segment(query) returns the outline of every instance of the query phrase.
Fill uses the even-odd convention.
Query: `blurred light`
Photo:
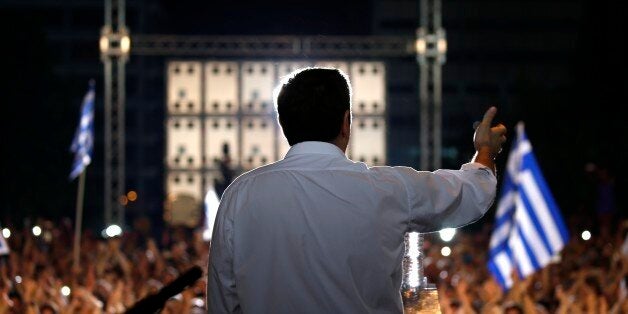
[[[457,286],[458,282],[459,284],[460,279],[460,275],[456,274],[453,274],[450,281],[452,286]]]
[[[22,282],[22,277],[18,275],[16,276],[15,277],[15,281],[17,284],[21,284]]]
[[[195,306],[201,308],[203,308],[205,306],[205,302],[200,298],[195,298],[192,300],[193,306]]]
[[[433,261],[431,257],[430,256],[426,256],[423,261],[424,267],[426,267],[430,265]]]
[[[415,48],[417,53],[421,54],[425,53],[426,49],[426,43],[425,39],[417,39],[415,43]]]
[[[120,226],[114,224],[109,226],[105,229],[105,234],[109,237],[113,237],[118,236],[122,234],[122,230]]]
[[[129,52],[131,43],[130,44],[130,39],[128,35],[126,35],[121,38],[120,45],[121,51],[123,54],[127,54]]]
[[[109,48],[109,41],[107,37],[105,36],[101,36],[99,41],[99,45],[101,53],[102,53],[106,52]]]
[[[444,270],[440,272],[439,277],[443,280],[445,280],[448,276],[448,272]]]
[[[456,232],[456,229],[454,228],[446,228],[439,231],[439,233],[440,237],[443,241],[448,242],[452,240]]]
[[[204,241],[210,241],[211,239],[211,235],[212,235],[210,230],[208,229],[207,229],[203,231],[202,237]]]
[[[441,250],[441,254],[446,257],[450,255],[451,254],[451,250],[448,246],[444,246]]]
[[[436,264],[436,266],[438,269],[442,269],[448,266],[448,263],[446,259],[439,259]]]
[[[126,195],[121,195],[119,199],[119,203],[124,206],[126,206],[128,203],[128,197],[127,199]]]
[[[66,297],[70,295],[71,291],[71,289],[67,286],[63,286],[61,289],[61,294]]]
[[[53,241],[52,240],[52,233],[49,231],[44,231],[43,234],[44,241],[49,242]]]
[[[3,228],[2,230],[2,234],[4,238],[8,239],[11,235],[11,233],[10,229],[6,228]]]
[[[132,202],[137,200],[137,193],[134,191],[132,190],[128,192],[126,198],[127,196],[128,200]]]
[[[591,234],[588,230],[584,230],[581,235],[581,236],[583,240],[587,241],[591,238]]]
[[[38,226],[37,225],[33,227],[32,230],[33,235],[38,236],[40,236],[42,232],[42,229]]]
[[[438,52],[443,53],[445,53],[447,50],[447,41],[444,39],[438,39],[437,44],[437,48]]]

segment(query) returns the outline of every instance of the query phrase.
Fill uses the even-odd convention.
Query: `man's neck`
[[[338,147],[342,152],[346,154],[346,150],[348,145],[348,141],[346,141],[339,137],[336,138],[330,142],[329,143],[334,145]]]

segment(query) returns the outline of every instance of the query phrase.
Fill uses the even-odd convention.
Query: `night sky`
[[[444,27],[448,30],[449,48],[448,56],[453,64],[474,63],[480,67],[490,59],[500,61],[507,70],[513,58],[526,59],[530,66],[540,69],[532,75],[524,71],[505,89],[483,91],[486,107],[473,106],[460,109],[456,119],[444,116],[444,127],[460,133],[453,141],[463,153],[461,159],[467,158],[470,148],[471,122],[477,119],[489,105],[498,105],[498,119],[508,125],[512,140],[515,122],[523,120],[544,173],[564,214],[570,217],[585,217],[591,214],[594,199],[591,181],[587,179],[585,167],[589,162],[605,168],[615,177],[619,208],[625,208],[626,167],[628,124],[623,113],[628,89],[627,72],[628,14],[613,1],[563,1],[554,4],[573,7],[576,2],[579,10],[568,19],[557,18],[537,25],[534,14],[523,11],[502,36],[508,36],[513,27],[534,29],[541,46],[544,38],[575,38],[570,48],[551,57],[561,62],[549,62],[540,55],[513,56],[509,50],[490,55],[461,53],[457,48],[470,43],[464,28],[482,27],[499,33],[503,27],[493,16],[502,9],[507,11],[512,2],[496,1],[471,1],[478,4],[495,6],[491,13],[469,12],[475,16],[474,22],[465,24],[444,18]],[[0,1],[0,29],[2,33],[2,69],[0,127],[2,154],[0,165],[0,223],[24,218],[73,216],[77,184],[67,180],[72,158],[69,147],[78,119],[80,101],[86,90],[88,77],[102,78],[97,42],[102,19],[101,1],[86,1],[85,14],[68,14],[66,9],[54,7],[51,1]],[[276,35],[364,35],[379,34],[412,35],[415,27],[403,12],[392,29],[387,30],[374,24],[374,13],[381,2],[403,5],[409,1],[202,1],[174,1],[130,1],[128,19],[132,33],[199,35],[207,34]],[[102,140],[97,143],[95,161],[88,171],[95,173],[88,177],[87,204],[93,208],[87,215],[98,215],[100,201],[97,196],[102,190]],[[81,45],[58,44],[64,32],[50,31],[58,28],[66,31],[76,29],[91,40]],[[164,112],[153,112],[149,117],[157,126],[162,124]],[[129,130],[138,129],[134,115],[145,113],[131,112],[127,121]],[[444,1],[444,15],[459,4],[453,1]],[[400,165],[419,166],[411,159],[397,158]],[[515,1],[518,7],[529,5],[533,9],[538,1]],[[389,153],[403,155],[401,147],[392,147]],[[152,60],[137,58],[130,62],[151,64]],[[97,121],[97,135],[102,129],[102,121]],[[133,159],[138,150],[131,150],[129,158]],[[542,74],[547,63],[547,82]],[[563,74],[558,77],[551,77],[557,70]],[[456,78],[444,76],[445,83]],[[163,96],[163,90],[157,90],[158,98]],[[465,12],[455,12],[455,16],[464,16]],[[504,155],[500,161],[501,168],[506,159]],[[550,35],[545,26],[554,29]]]

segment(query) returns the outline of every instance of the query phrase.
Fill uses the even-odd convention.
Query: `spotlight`
[[[102,35],[99,41],[99,46],[101,53],[106,53],[109,49],[109,41],[107,37]]]
[[[425,39],[417,39],[415,42],[415,48],[417,53],[421,54],[425,53],[427,46]]]
[[[126,35],[122,37],[120,41],[120,48],[123,54],[128,54],[129,50],[130,50],[131,42],[129,36]]]
[[[33,235],[39,237],[41,235],[42,231],[41,227],[40,227],[36,225],[36,226],[33,227],[32,230]]]
[[[130,202],[136,201],[138,196],[136,191],[135,191],[132,190],[128,192],[126,196],[127,196],[128,201],[132,201]]]
[[[60,291],[62,295],[67,297],[68,296],[70,295],[71,291],[71,289],[67,286],[63,286]]]
[[[114,224],[109,226],[105,229],[105,232],[106,236],[111,237],[113,237],[118,236],[122,234],[122,230],[120,226]]]
[[[438,52],[443,53],[445,53],[447,50],[447,43],[445,39],[438,39],[437,44],[437,48]]]
[[[587,241],[591,238],[591,234],[590,231],[586,230],[584,230],[581,235],[582,239],[586,241]]]

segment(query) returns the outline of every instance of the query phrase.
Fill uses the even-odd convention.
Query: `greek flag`
[[[0,233],[0,256],[4,255],[8,255],[10,251],[9,247],[2,233]],[[3,229],[1,228],[0,228],[1,231]]]
[[[94,110],[95,88],[95,83],[91,80],[89,84],[89,89],[87,93],[84,97],[81,109],[80,123],[76,130],[71,146],[71,151],[75,153],[72,169],[70,175],[70,179],[72,180],[82,173],[86,166],[90,164],[94,141]]]
[[[519,278],[524,278],[547,265],[552,259],[561,250],[568,240],[569,236],[559,210],[543,177],[533,153],[531,144],[525,134],[522,122],[517,125],[517,137],[507,162],[507,166],[502,185],[502,189],[497,209],[495,225],[490,241],[490,246],[488,268],[497,281],[507,291],[513,284],[511,275],[515,269],[518,273]]]

